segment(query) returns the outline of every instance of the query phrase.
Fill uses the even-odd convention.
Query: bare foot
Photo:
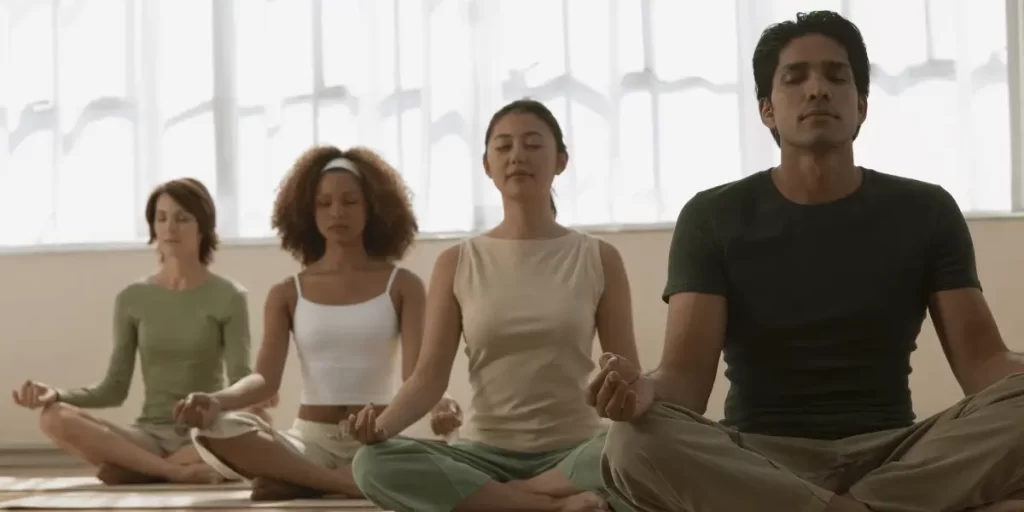
[[[609,510],[607,503],[599,496],[595,493],[590,491],[584,491],[568,497],[562,502],[561,512],[603,512]]]
[[[223,477],[213,469],[204,463],[200,463],[181,466],[177,466],[170,479],[173,483],[194,484],[218,484],[224,481]]]
[[[251,501],[285,501],[299,499],[317,499],[326,495],[325,492],[315,489],[305,487],[274,479],[262,477],[258,477],[253,480],[252,484]]]
[[[135,471],[110,463],[103,463],[98,466],[98,470],[96,476],[100,481],[108,485],[129,485],[150,484],[166,482],[164,478],[149,475]]]
[[[1024,512],[1024,500],[1008,500],[999,502],[979,508],[973,509],[973,512]]]

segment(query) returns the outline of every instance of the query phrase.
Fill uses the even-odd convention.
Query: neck
[[[197,260],[193,259],[188,260],[171,257],[165,257],[158,274],[159,278],[168,286],[173,289],[185,289],[199,284],[208,276],[208,269]]]
[[[492,232],[502,238],[527,239],[550,238],[564,229],[558,224],[546,198],[543,202],[535,202],[525,203],[505,201],[503,205],[504,217],[502,221]]]
[[[819,204],[837,200],[853,193],[861,184],[862,174],[854,163],[852,146],[839,147],[825,152],[809,152],[792,148],[783,148],[781,164],[771,173],[776,186],[783,195],[792,201],[803,204]]]
[[[321,270],[330,272],[339,271],[350,271],[360,269],[366,266],[370,259],[365,249],[362,244],[349,245],[341,244],[332,244],[328,242],[325,248],[324,254],[319,263]]]

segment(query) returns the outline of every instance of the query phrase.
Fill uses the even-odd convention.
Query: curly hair
[[[160,184],[151,192],[146,202],[144,214],[149,230],[149,245],[156,241],[155,225],[157,204],[159,197],[166,194],[196,219],[200,233],[199,260],[204,265],[209,265],[212,261],[219,244],[219,238],[216,228],[216,209],[214,201],[206,186],[198,180],[193,178],[180,178]]]
[[[323,168],[332,159],[344,157],[354,162],[360,171],[357,178],[364,193],[367,212],[363,238],[364,247],[369,257],[391,261],[400,260],[411,246],[420,229],[412,207],[411,194],[400,173],[375,152],[365,147],[357,147],[344,151],[334,146],[318,146],[308,150],[300,156],[281,183],[274,205],[271,222],[280,239],[280,246],[304,265],[312,264],[321,258],[325,251],[325,240],[317,227],[315,219],[316,195]]]

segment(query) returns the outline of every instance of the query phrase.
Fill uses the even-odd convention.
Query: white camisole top
[[[369,403],[387,405],[392,398],[398,383],[396,378],[399,326],[399,320],[390,295],[392,284],[398,271],[397,266],[390,276],[385,291],[381,294],[364,302],[348,305],[325,305],[305,300],[297,274],[294,279],[298,295],[293,321],[293,337],[300,362],[303,386],[300,397],[302,405],[360,405]]]

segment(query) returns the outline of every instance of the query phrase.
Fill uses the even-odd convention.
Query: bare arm
[[[115,300],[113,325],[114,333],[114,346],[105,376],[101,382],[95,385],[67,390],[57,390],[58,401],[84,408],[104,408],[122,405],[129,393],[134,371],[138,342],[137,324],[129,310],[128,304],[129,288],[119,294]]]
[[[454,293],[454,279],[459,257],[459,246],[446,249],[436,261],[429,288],[425,308],[426,312],[422,352],[418,357],[412,374],[403,384],[390,404],[377,420],[377,425],[391,435],[398,435],[429,412],[442,397],[447,387],[460,339],[462,322],[460,306]]]
[[[290,279],[274,286],[270,291],[265,303],[263,340],[258,352],[254,371],[225,389],[213,394],[224,410],[236,410],[266,402],[275,396],[279,390],[288,352],[288,346],[290,334],[291,316],[290,306],[292,297],[296,294],[295,288]]]
[[[663,298],[668,304],[666,332],[661,363],[651,375],[655,382],[655,394],[658,399],[683,406],[700,414],[704,413],[716,377],[719,362],[724,345],[727,321],[727,301],[728,283],[722,246],[717,235],[708,198],[699,193],[686,204],[679,215],[670,248],[668,278]]]
[[[639,365],[632,313],[631,293],[629,279],[621,255],[615,247],[601,240],[600,249],[605,286],[597,308],[596,321],[599,339],[604,352],[615,354]]]
[[[954,198],[944,190],[939,188],[934,207],[930,253],[931,263],[926,281],[929,288],[929,312],[945,355],[958,382],[966,395],[974,394],[1012,373],[1024,372],[1024,363],[1020,355],[1010,352],[1000,334],[995,320],[983,295],[977,273],[973,242],[967,223]]]
[[[396,277],[395,289],[399,297],[399,318],[401,338],[401,373],[403,382],[411,377],[421,351],[423,335],[426,295],[425,287],[422,281],[417,275],[410,271],[401,269]]]
[[[656,399],[683,406],[700,414],[704,414],[714,383],[725,338],[726,316],[726,300],[723,296],[695,293],[680,293],[670,297],[664,347],[660,366],[651,374],[656,384]]]

